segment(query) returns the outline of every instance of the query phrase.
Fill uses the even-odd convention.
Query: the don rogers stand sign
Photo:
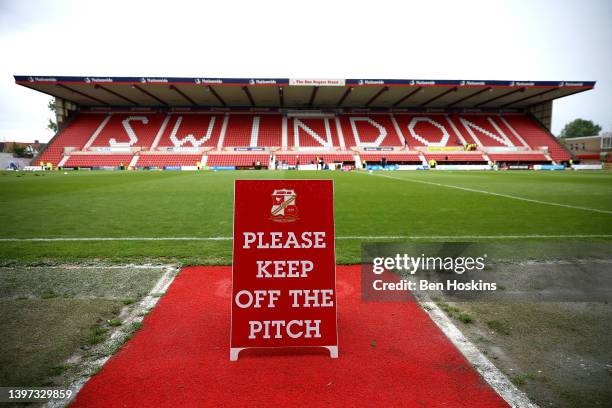
[[[246,348],[326,347],[334,359],[338,356],[338,346],[335,271],[333,188],[333,180],[236,180],[234,195],[234,225],[230,351],[230,360],[237,361],[239,352]]]

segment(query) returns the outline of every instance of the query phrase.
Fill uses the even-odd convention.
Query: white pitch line
[[[414,240],[425,240],[429,239],[434,240],[470,240],[475,239],[500,240],[562,238],[612,238],[612,234],[526,234],[522,235],[359,235],[337,236],[335,240],[395,240],[399,239]],[[227,236],[219,236],[215,237],[66,237],[44,238],[0,238],[0,242],[53,242],[90,241],[230,241],[234,238]]]
[[[523,239],[560,238],[612,238],[612,235],[608,234],[579,234],[571,235],[567,234],[557,235],[535,234],[527,234],[525,235],[407,235],[385,236],[344,236],[336,237],[337,240],[360,240],[383,239],[398,239],[421,240],[425,240],[430,239],[434,240],[455,239],[506,239],[510,240],[519,239]]]
[[[402,181],[424,184],[456,189],[471,192],[496,196],[506,198],[529,202],[545,205],[555,206],[579,210],[587,211],[612,215],[612,211],[608,210],[604,210],[587,207],[577,206],[566,204],[551,202],[533,199],[501,193],[497,193],[488,191],[452,185],[433,182],[421,180],[417,180],[410,178],[395,177],[389,175],[369,173],[363,173],[361,174],[371,175]]]
[[[172,265],[164,265],[165,271],[148,293],[134,306],[126,306],[120,313],[119,318],[122,322],[121,327],[115,328],[107,339],[96,348],[99,350],[111,350],[115,344],[127,342],[130,333],[121,329],[135,323],[140,323],[144,320],[144,315],[153,309],[156,305],[160,298],[159,294],[165,294],[171,284],[179,271],[179,267]],[[71,359],[77,357],[80,361],[81,371],[77,377],[67,388],[72,390],[71,398],[66,399],[51,399],[42,407],[47,408],[63,408],[68,406],[76,397],[85,384],[94,374],[90,374],[95,370],[100,370],[104,365],[112,356],[112,354],[106,355],[92,361],[78,352],[66,361],[67,365]],[[118,265],[116,267],[134,267],[138,265]],[[143,267],[151,267],[148,265],[140,265]]]
[[[0,238],[0,242],[18,242],[22,241],[27,242],[52,242],[56,241],[60,242],[65,241],[223,241],[232,240],[232,237],[223,237],[218,237],[67,237],[45,238]]]
[[[453,323],[447,315],[433,302],[426,299],[418,299],[423,309],[446,336],[457,348],[490,386],[513,408],[537,408],[537,406],[520,390],[471,342],[462,333]]]
[[[124,269],[128,268],[133,269],[166,269],[170,267],[174,267],[174,265],[160,264],[161,265],[143,264],[134,264],[112,265],[83,265],[68,264],[64,265],[56,265],[34,266],[0,266],[0,269],[46,269],[44,270],[52,269],[64,269],[68,270],[73,269]]]

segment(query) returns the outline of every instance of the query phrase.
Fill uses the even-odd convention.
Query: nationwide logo
[[[28,80],[30,82],[57,82],[57,79],[52,77],[29,77]]]
[[[169,82],[168,79],[164,78],[142,78],[141,77],[140,82],[145,83],[167,83]]]
[[[564,82],[562,86],[584,86],[584,83],[580,82]]]
[[[461,81],[464,82],[464,85],[473,86],[484,86],[485,84],[485,82],[483,81]]]
[[[298,214],[298,208],[296,204],[296,198],[297,196],[294,190],[288,189],[280,189],[278,190],[274,190],[271,196],[272,200],[271,214],[270,218],[272,221],[284,223],[293,222],[299,219]]]
[[[515,84],[518,86],[533,86],[536,84],[533,82],[516,82]]]
[[[97,83],[99,82],[110,83],[114,82],[112,78],[93,78],[87,77],[86,79],[85,77],[85,82],[90,83]]]
[[[415,85],[415,81],[414,80],[410,80],[409,83],[411,85]]]
[[[510,82],[509,86],[511,86],[511,87],[515,86],[515,82],[513,81],[511,82]]]
[[[417,80],[416,83],[416,85],[435,85],[435,81],[421,81]]]
[[[221,84],[223,83],[222,79],[215,79],[207,78],[203,78],[201,79],[196,79],[196,83],[200,84]]]
[[[276,84],[277,83],[276,80],[270,79],[271,80],[257,79],[251,79],[248,84],[255,85]]]
[[[364,81],[359,81],[361,82],[360,85],[384,85],[384,80],[362,80]]]

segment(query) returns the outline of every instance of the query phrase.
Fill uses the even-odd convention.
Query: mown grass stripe
[[[491,192],[489,191],[453,185],[414,179],[410,178],[398,177],[383,174],[369,173],[360,173],[361,174],[367,174],[401,181],[417,183],[460,190],[495,196],[517,200],[539,204],[543,205],[547,205],[567,208],[606,214],[612,214],[612,211],[580,206],[576,206],[568,204],[559,203],[527,198],[508,194]]]

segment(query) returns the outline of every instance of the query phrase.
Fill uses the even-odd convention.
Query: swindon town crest
[[[271,210],[271,214],[270,219],[276,222],[292,222],[298,220],[298,208],[296,204],[296,194],[294,190],[288,189],[281,189],[279,190],[273,190],[272,197],[273,204]]]

